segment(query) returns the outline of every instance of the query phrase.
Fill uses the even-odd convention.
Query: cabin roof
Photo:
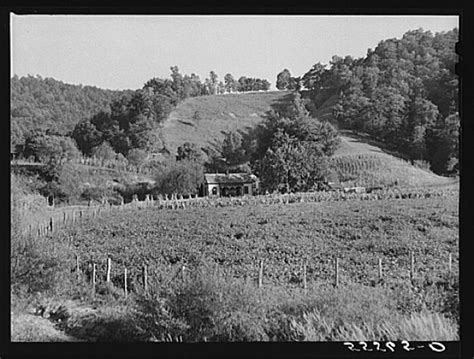
[[[255,175],[246,173],[234,173],[226,174],[218,173],[216,174],[205,174],[205,182],[209,184],[224,184],[231,183],[235,184],[240,183],[244,184],[245,183],[253,183],[258,181],[258,179]]]

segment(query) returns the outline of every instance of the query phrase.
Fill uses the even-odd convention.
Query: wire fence
[[[105,258],[105,265],[96,261],[87,261],[81,262],[79,255],[76,255],[75,270],[78,280],[85,280],[90,283],[92,294],[96,294],[98,285],[105,284],[120,288],[126,298],[131,292],[145,294],[149,293],[151,287],[150,283],[161,286],[166,286],[174,282],[184,282],[188,280],[192,280],[194,275],[199,275],[199,271],[191,265],[184,262],[175,264],[170,270],[162,270],[155,268],[151,270],[148,264],[130,267],[119,263],[114,263],[110,257]],[[295,266],[296,276],[289,277],[286,282],[306,292],[312,285],[324,283],[337,287],[343,287],[348,283],[346,279],[347,271],[351,265],[350,261],[342,257],[334,256],[326,263],[325,267],[319,271],[308,271],[308,259],[301,260],[299,265]],[[228,280],[235,278],[244,278],[246,282],[254,285],[257,290],[271,284],[270,278],[272,273],[266,267],[265,259],[258,259],[250,272],[237,274],[233,267],[221,269],[219,264],[215,263],[214,269],[206,272],[208,276],[224,277]],[[422,263],[418,263],[415,251],[408,251],[406,258],[398,269],[406,274],[398,277],[407,287],[416,287],[418,282],[422,277]],[[377,257],[375,261],[366,265],[372,267],[369,271],[373,286],[383,286],[390,281],[390,273],[385,272],[386,265],[382,257]],[[449,253],[441,259],[446,265],[439,270],[449,284],[455,282],[457,275],[453,268],[453,255]],[[320,275],[323,271],[326,275]]]
[[[64,228],[90,218],[96,218],[102,214],[132,209],[139,209],[153,207],[162,210],[185,210],[189,208],[248,206],[301,203],[327,202],[334,201],[375,201],[393,199],[407,199],[447,197],[459,194],[458,190],[454,188],[409,188],[403,189],[395,188],[378,190],[368,193],[347,193],[343,191],[328,191],[297,193],[231,197],[198,197],[197,195],[185,197],[176,195],[155,195],[147,194],[144,200],[140,201],[135,194],[131,202],[124,204],[123,199],[120,205],[111,205],[105,198],[102,204],[93,206],[89,205],[63,207],[51,210],[48,220],[34,223],[23,229],[25,234],[41,236],[53,232],[58,228]]]

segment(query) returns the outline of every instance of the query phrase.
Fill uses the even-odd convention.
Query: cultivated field
[[[458,180],[450,178],[439,176],[428,170],[416,167],[386,150],[381,145],[361,136],[351,134],[347,131],[341,132],[341,143],[334,156],[330,158],[331,165],[334,169],[337,176],[337,181],[348,186],[437,186],[456,185]]]
[[[74,279],[65,281],[61,286],[66,297],[83,304],[56,304],[64,321],[57,324],[69,335],[82,340],[144,340],[154,333],[158,340],[186,341],[225,340],[453,340],[457,339],[458,302],[458,195],[453,194],[439,198],[393,199],[370,201],[352,200],[333,202],[265,204],[218,207],[166,209],[151,207],[108,212],[37,239],[42,249],[61,255],[65,272],[75,277],[78,263],[82,278],[75,289]],[[143,297],[143,265],[147,267],[148,297]],[[188,323],[181,328],[163,326],[155,321]],[[334,289],[335,257],[339,260],[338,287]],[[111,259],[110,285],[106,284],[107,257]],[[153,327],[146,333],[140,328],[141,319]],[[124,271],[126,267],[128,300],[124,296]],[[263,262],[262,287],[258,286],[261,260]],[[93,264],[95,264],[96,290],[92,291]],[[157,310],[171,311],[164,318]],[[303,267],[306,262],[306,291]]]
[[[415,252],[417,278],[442,276],[448,269],[448,253],[452,254],[455,269],[458,256],[458,199],[454,196],[448,199],[408,199],[400,200],[302,203],[215,208],[193,208],[174,210],[159,210],[155,208],[148,208],[104,214],[97,220],[92,220],[73,230],[72,235],[73,245],[85,263],[97,263],[101,266],[105,265],[106,255],[110,256],[113,262],[127,267],[132,271],[139,272],[143,264],[148,264],[155,278],[162,274],[168,273],[173,265],[180,264],[194,265],[202,259],[216,263],[222,268],[232,269],[236,277],[257,277],[259,260],[263,259],[265,268],[265,282],[282,285],[289,285],[302,279],[293,277],[300,272],[304,260],[308,261],[308,282],[332,281],[333,275],[332,261],[336,255],[340,258],[341,283],[353,282],[368,285],[377,279],[377,260],[382,259],[386,282],[406,281],[409,276],[409,251]]]

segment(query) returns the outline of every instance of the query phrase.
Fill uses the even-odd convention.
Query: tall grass
[[[307,292],[268,285],[259,289],[250,280],[237,279],[216,275],[208,270],[202,268],[195,271],[191,278],[175,283],[171,287],[154,291],[153,295],[140,298],[140,325],[156,339],[177,338],[188,342],[205,341],[307,341],[372,340],[457,340],[458,330],[455,320],[424,308],[408,313],[397,310],[406,298],[397,298],[396,291],[385,287],[369,287],[357,285],[349,285],[343,288],[336,288],[322,284],[309,288]]]
[[[407,340],[408,337],[410,341],[450,341],[459,340],[458,327],[452,320],[438,313],[422,312],[409,315],[401,315],[396,313],[388,319],[374,323],[349,321],[342,323],[338,323],[333,319],[322,316],[316,309],[304,314],[302,320],[292,320],[292,327],[300,336],[303,341],[394,341]]]

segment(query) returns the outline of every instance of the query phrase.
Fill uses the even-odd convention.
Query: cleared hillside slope
[[[268,92],[216,95],[188,98],[177,106],[171,113],[163,126],[163,136],[167,149],[174,155],[179,146],[186,142],[194,143],[203,148],[222,140],[226,132],[238,130],[246,131],[262,121],[264,115],[272,106],[288,100],[292,96],[290,91],[269,91]],[[199,119],[196,121],[195,113]]]
[[[409,162],[397,156],[393,153],[385,149],[378,143],[370,140],[365,136],[352,134],[347,131],[342,131],[341,136],[341,144],[335,154],[331,159],[331,163],[337,176],[337,181],[347,185],[360,186],[424,186],[457,185],[458,180],[439,176],[428,170],[414,166]]]
[[[263,120],[265,112],[274,107],[286,103],[292,99],[291,91],[273,91],[269,92],[207,96],[187,99],[172,112],[163,127],[163,137],[169,151],[174,154],[178,146],[185,142],[194,143],[201,147],[209,146],[223,139],[226,132],[234,130],[245,132]],[[336,176],[335,180],[346,185],[377,186],[399,186],[456,185],[456,180],[439,176],[428,170],[416,167],[385,149],[382,144],[369,139],[365,136],[353,134],[349,131],[341,131],[341,145],[331,161]],[[332,108],[338,99],[331,97],[315,112],[318,118],[330,120]],[[200,120],[195,119],[196,112]]]

